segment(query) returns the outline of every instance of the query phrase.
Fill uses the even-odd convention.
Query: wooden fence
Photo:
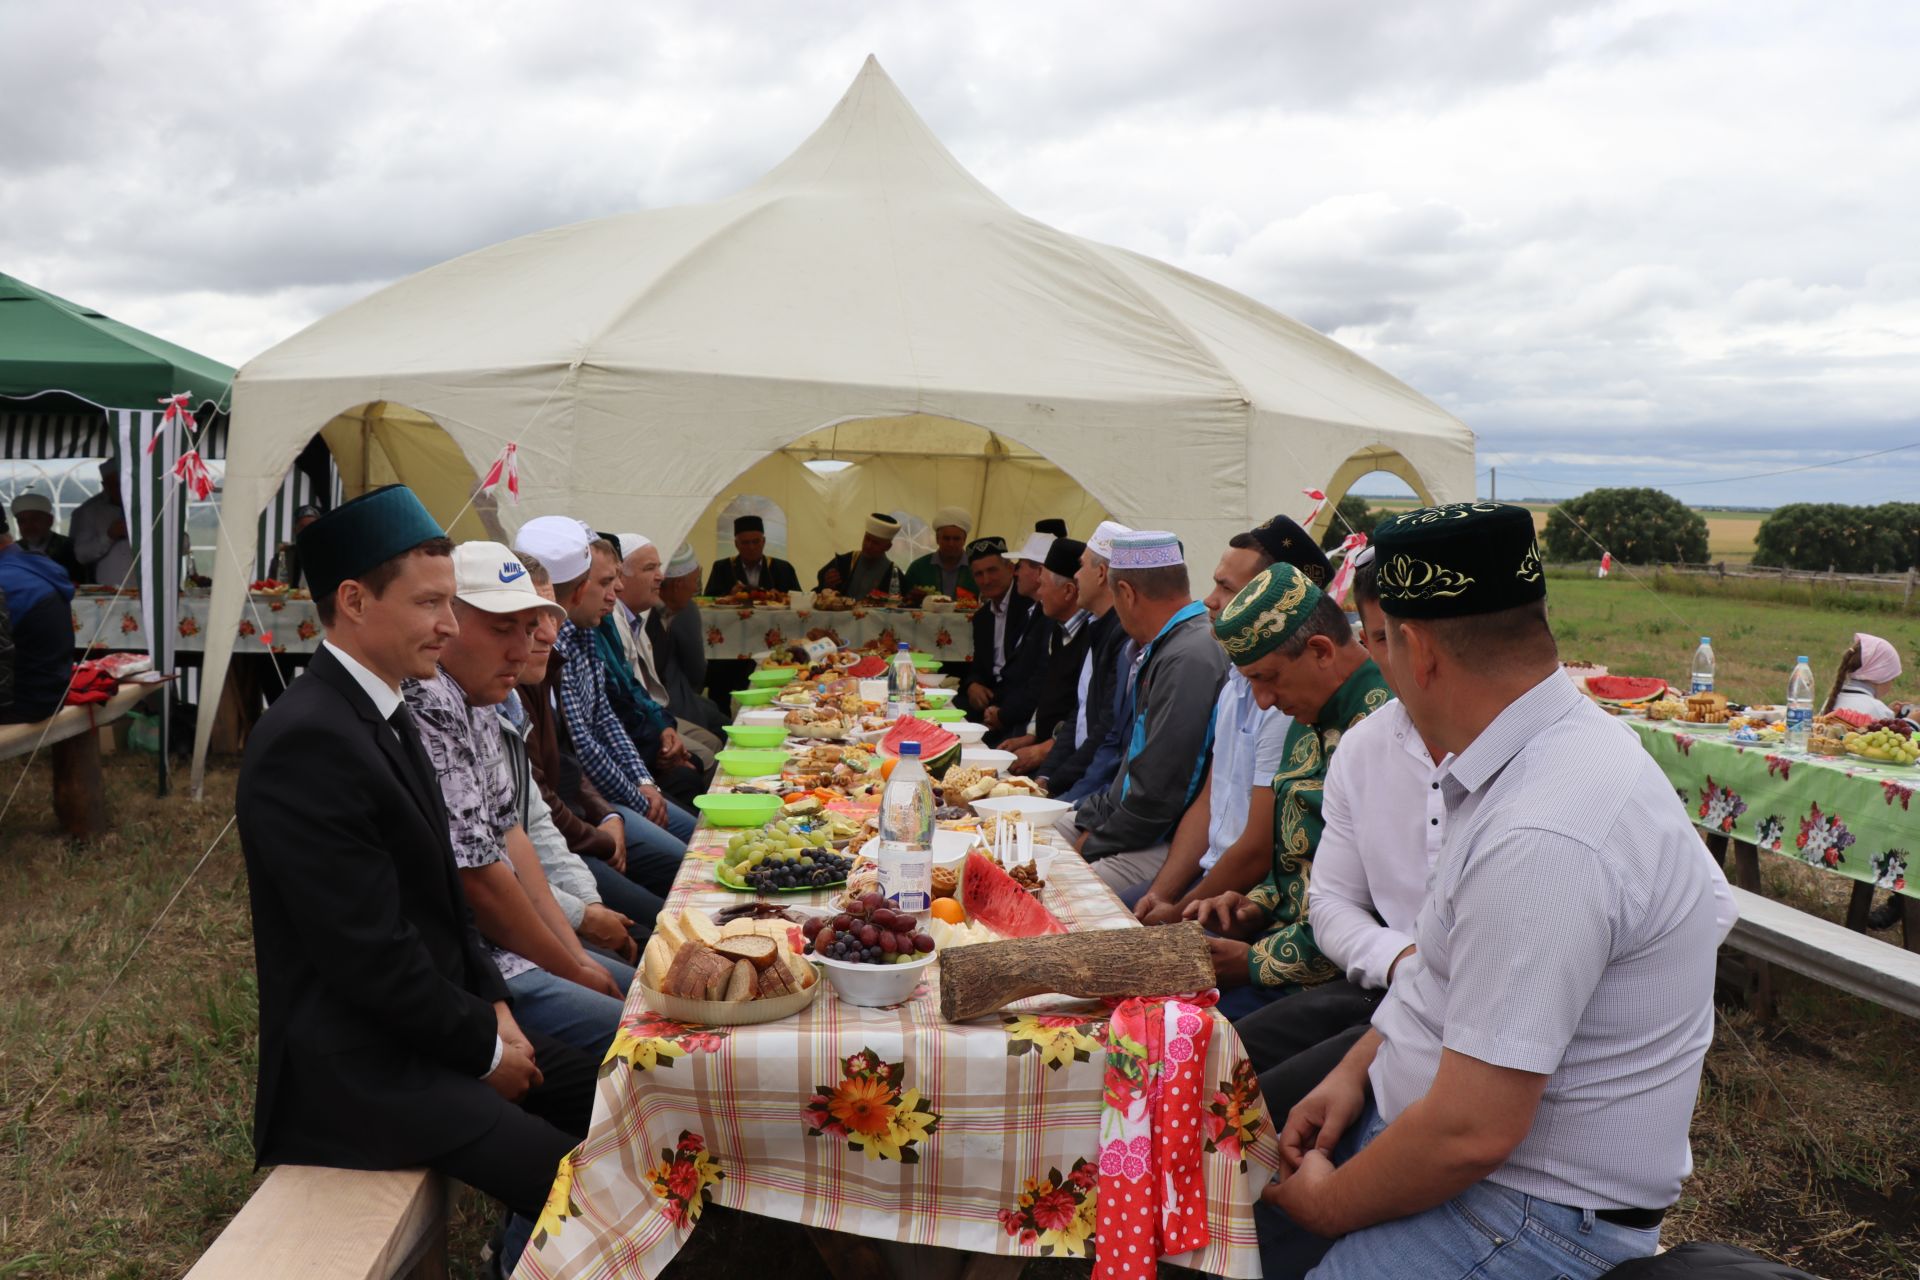
[[[1654,576],[1669,573],[1693,577],[1787,585],[1805,582],[1811,592],[1821,586],[1890,594],[1900,592],[1902,609],[1912,609],[1920,586],[1920,567],[1910,568],[1903,573],[1885,574],[1857,574],[1737,565],[1730,567],[1725,561],[1709,564],[1671,562],[1626,566],[1616,564],[1613,571]],[[1598,560],[1571,563],[1557,562],[1551,567],[1557,570],[1573,570],[1590,576],[1598,573]]]

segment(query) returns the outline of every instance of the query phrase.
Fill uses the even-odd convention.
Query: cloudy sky
[[[0,0],[0,269],[236,365],[332,310],[405,274],[505,237],[618,211],[707,200],[751,182],[786,154],[826,115],[871,51],[963,163],[1015,207],[1064,229],[1152,254],[1231,285],[1334,336],[1449,407],[1479,432],[1481,469],[1498,464],[1502,496],[1566,496],[1597,483],[1663,483],[1691,501],[1766,504],[1802,497],[1862,501],[1920,495],[1920,447],[1792,476],[1722,481],[1920,443],[1920,8],[1907,0],[1796,4],[1759,0],[1247,0],[1243,3],[711,3],[137,3]]]

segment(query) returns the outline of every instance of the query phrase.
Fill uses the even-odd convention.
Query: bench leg
[[[407,1272],[404,1280],[449,1280],[448,1251],[446,1231],[443,1225],[434,1241]]]
[[[1702,837],[1708,850],[1724,870],[1726,866],[1729,837],[1723,834],[1711,833],[1702,833]]]
[[[1920,952],[1920,899],[1911,896],[1901,895],[1900,900],[1902,912],[1902,930],[1905,949],[1911,952]]]
[[[1844,926],[1850,930],[1863,933],[1867,932],[1874,894],[1874,887],[1870,882],[1856,882],[1853,886]]]
[[[867,1238],[808,1225],[805,1229],[814,1248],[836,1280],[895,1280],[894,1270],[876,1247],[876,1242]]]
[[[1770,964],[1766,962],[1748,957],[1746,961],[1749,973],[1748,1006],[1757,1018],[1771,1019],[1774,1009]],[[1757,847],[1747,842],[1728,839],[1733,858],[1731,880],[1738,887],[1757,894],[1762,891]]]
[[[55,814],[63,830],[73,838],[90,839],[105,833],[108,825],[101,760],[97,730],[90,730],[54,744],[49,750],[53,773],[53,799]]]

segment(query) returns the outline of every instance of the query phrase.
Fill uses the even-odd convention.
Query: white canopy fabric
[[[1472,497],[1473,435],[1456,417],[1340,345],[1244,296],[1150,258],[1059,232],[1013,210],[961,168],[871,57],[825,123],[761,182],[715,203],[629,213],[528,235],[422,271],[324,319],[247,363],[236,377],[222,515],[231,542],[219,550],[204,677],[214,689],[223,678],[253,556],[254,523],[304,442],[324,429],[350,493],[390,478],[411,484],[457,535],[563,512],[603,529],[640,528],[665,547],[692,533],[710,554],[714,513],[763,460],[838,454],[830,428],[861,430],[920,489],[886,505],[926,513],[951,500],[994,515],[982,489],[989,459],[1033,472],[1057,467],[1091,499],[1079,513],[1033,508],[1019,516],[1069,515],[1082,534],[1104,513],[1136,527],[1167,528],[1205,549],[1280,510],[1304,515],[1303,487],[1339,488],[1372,469],[1393,470],[1435,501]],[[477,479],[509,440],[519,442],[522,498],[519,506],[466,505]],[[866,506],[798,514],[831,551],[856,544]],[[925,448],[927,419],[945,419],[947,447]],[[983,460],[979,474],[949,475],[969,450]],[[203,716],[195,763],[198,780],[212,718]]]

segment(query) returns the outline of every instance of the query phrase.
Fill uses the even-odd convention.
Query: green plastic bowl
[[[916,669],[922,671],[937,671],[941,665],[941,660],[931,655],[923,653],[910,651],[909,655]]]
[[[942,688],[924,688],[920,690],[921,695],[938,708],[952,702],[958,691],[954,689]]]
[[[751,793],[703,793],[694,797],[694,804],[702,813],[707,821],[717,827],[760,827],[774,818],[783,806],[780,796]]]
[[[731,724],[723,726],[724,731],[734,747],[754,749],[781,748],[788,734],[784,725],[738,725]]]
[[[934,723],[952,723],[964,721],[968,717],[963,709],[948,707],[938,707],[917,711],[917,717]]]
[[[761,687],[735,691],[732,696],[740,705],[752,707],[766,706],[772,702],[779,690],[773,687]]]
[[[798,674],[798,667],[782,666],[757,669],[749,674],[749,685],[755,688],[778,688],[792,682]]]
[[[716,753],[715,758],[724,772],[735,778],[754,778],[778,774],[790,758],[788,751],[773,749],[757,749],[727,748]]]

